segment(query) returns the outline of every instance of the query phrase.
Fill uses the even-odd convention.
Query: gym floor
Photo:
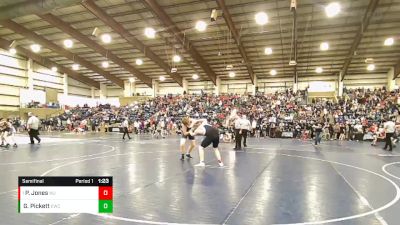
[[[206,151],[206,168],[193,167],[198,163],[197,149],[191,154],[195,157],[191,160],[179,161],[179,137],[172,137],[165,139],[153,139],[148,136],[137,136],[129,141],[122,141],[120,134],[87,134],[85,135],[58,135],[54,137],[44,137],[41,145],[20,145],[18,149],[0,150],[0,224],[11,225],[33,224],[37,225],[98,224],[231,224],[244,225],[263,224],[327,224],[368,225],[383,224],[398,225],[400,220],[400,155],[397,151],[387,152],[378,147],[371,147],[369,143],[345,142],[330,141],[314,147],[311,141],[303,141],[288,139],[248,139],[248,147],[246,151],[236,152],[232,150],[233,144],[222,143],[220,147],[225,167],[219,168],[211,150]],[[114,213],[110,215],[74,214],[17,214],[17,176],[52,176],[114,176]]]

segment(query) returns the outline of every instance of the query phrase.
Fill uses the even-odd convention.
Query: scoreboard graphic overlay
[[[69,177],[64,176],[60,177],[18,177],[18,212],[21,213],[113,213],[113,181],[112,177]]]

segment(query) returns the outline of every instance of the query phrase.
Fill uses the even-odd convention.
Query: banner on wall
[[[20,104],[23,105],[33,102],[38,102],[41,104],[46,104],[46,92],[38,90],[32,90],[21,88],[20,91]]]
[[[335,83],[333,82],[326,82],[320,81],[317,81],[313,82],[309,82],[309,87],[308,92],[334,92],[335,90]]]

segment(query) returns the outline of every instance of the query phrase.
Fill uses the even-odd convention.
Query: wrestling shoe
[[[218,163],[220,167],[223,167],[224,165],[222,161]]]
[[[186,157],[190,159],[193,158],[190,154],[186,154]]]

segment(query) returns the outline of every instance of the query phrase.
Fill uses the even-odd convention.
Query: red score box
[[[111,186],[99,186],[99,200],[112,200],[113,198],[113,187]]]

